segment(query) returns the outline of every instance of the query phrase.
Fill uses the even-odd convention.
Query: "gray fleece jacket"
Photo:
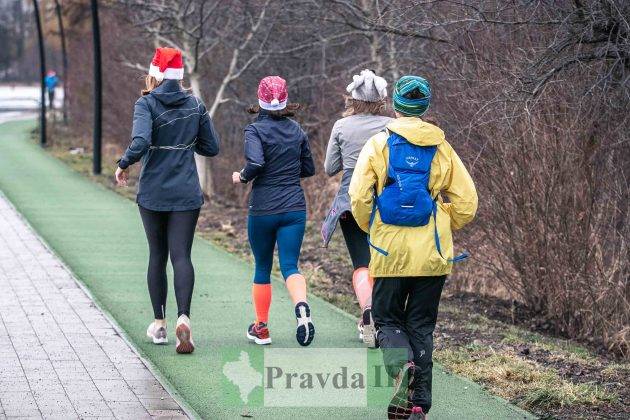
[[[366,114],[359,114],[343,118],[335,122],[332,130],[327,149],[325,160],[325,171],[329,176],[333,176],[342,170],[354,170],[359,153],[369,138],[383,130],[388,123],[393,119],[389,117]]]
[[[348,189],[358,156],[366,142],[373,136],[385,128],[392,118],[367,114],[359,114],[340,119],[334,124],[328,145],[325,161],[325,171],[330,177],[343,170],[343,174],[339,190],[323,223],[321,231],[324,247],[330,242],[340,216],[351,209]]]

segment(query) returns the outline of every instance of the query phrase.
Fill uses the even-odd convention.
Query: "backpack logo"
[[[406,163],[411,167],[413,167],[419,163],[419,161],[418,157],[410,155],[405,158]]]

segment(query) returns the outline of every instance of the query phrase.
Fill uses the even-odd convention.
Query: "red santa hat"
[[[258,97],[260,108],[267,110],[281,110],[285,108],[287,104],[288,96],[286,81],[282,78],[278,76],[267,76],[260,81],[258,89]]]
[[[165,47],[161,47],[156,49],[155,53],[150,66],[149,75],[154,77],[160,82],[165,79],[183,80],[184,71],[182,53],[178,49]]]

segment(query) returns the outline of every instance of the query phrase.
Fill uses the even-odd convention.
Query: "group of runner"
[[[431,105],[432,93],[428,80],[418,76],[403,76],[394,86],[391,103],[394,113],[388,110],[387,81],[370,70],[362,70],[347,87],[348,96],[343,117],[333,124],[323,169],[331,177],[342,171],[340,187],[321,229],[324,246],[329,243],[338,224],[341,228],[353,266],[352,282],[362,314],[358,323],[360,338],[370,347],[381,347],[387,373],[397,381],[389,411],[390,417],[423,419],[431,406],[431,382],[433,335],[443,285],[455,261],[451,230],[460,228],[472,220],[477,208],[477,197],[472,178],[438,126],[421,118]],[[157,48],[146,77],[146,88],[134,106],[132,141],[119,162],[115,176],[119,185],[127,185],[129,166],[142,159],[137,199],[150,250],[147,280],[154,316],[146,335],[156,344],[168,343],[165,307],[167,288],[166,266],[169,255],[173,266],[178,316],[175,331],[177,353],[191,353],[194,349],[189,312],[195,278],[190,252],[203,197],[193,155],[212,156],[219,154],[219,139],[203,103],[180,84],[185,72],[181,52],[171,48]],[[299,270],[298,263],[306,222],[306,202],[300,180],[314,175],[316,171],[306,132],[292,118],[300,105],[288,102],[287,81],[276,75],[261,79],[258,89],[258,104],[247,109],[256,119],[244,129],[244,167],[232,173],[233,184],[252,183],[249,199],[248,235],[255,262],[252,292],[255,320],[247,329],[246,337],[257,344],[270,344],[269,311],[272,296],[271,275],[274,251],[277,243],[281,274],[294,305],[297,343],[308,347],[316,335],[307,296],[306,279]]]

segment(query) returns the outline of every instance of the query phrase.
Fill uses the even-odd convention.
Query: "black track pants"
[[[388,374],[394,379],[403,365],[409,361],[413,361],[415,365],[412,401],[415,406],[421,406],[426,413],[431,408],[433,332],[436,324],[439,303],[446,276],[435,277],[415,277],[375,278],[372,301],[372,314],[378,331],[377,335],[383,354],[384,364]]]
[[[367,237],[367,233],[362,230],[358,225],[352,214],[349,212],[345,212],[339,219],[339,223],[351,258],[354,270],[363,267],[368,267],[370,260],[370,251]]]
[[[167,282],[166,267],[169,254],[174,273],[174,286],[179,316],[183,314],[190,316],[190,308],[194,284],[194,270],[191,259],[191,250],[196,226],[199,214],[199,209],[187,211],[152,211],[139,206],[140,212],[149,246],[150,253],[147,276],[148,287],[154,313],[155,319],[164,319],[168,286]]]

